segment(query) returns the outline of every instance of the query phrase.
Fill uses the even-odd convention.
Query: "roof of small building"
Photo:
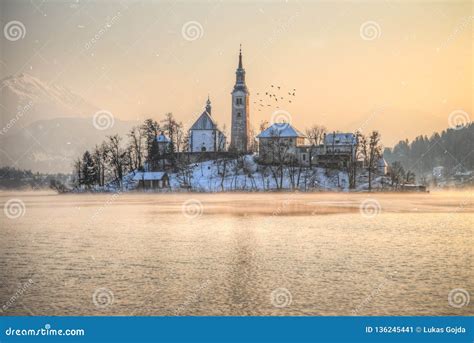
[[[305,138],[306,136],[298,130],[288,123],[275,123],[268,128],[260,133],[256,138],[268,138],[283,137],[283,138],[300,137]]]
[[[356,144],[357,140],[357,138],[355,134],[351,133],[329,133],[325,135],[324,140],[324,145],[340,144],[344,145],[349,144]]]
[[[148,181],[153,180],[162,180],[165,175],[167,176],[167,173],[165,172],[137,172],[133,178],[134,181],[144,180]]]
[[[156,141],[160,143],[166,143],[170,142],[170,139],[165,135],[164,134],[162,131],[161,134],[156,137]]]

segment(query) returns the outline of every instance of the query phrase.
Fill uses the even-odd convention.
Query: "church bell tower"
[[[250,131],[249,122],[249,93],[245,81],[245,70],[242,63],[242,52],[240,47],[239,56],[239,63],[236,72],[236,81],[232,93],[232,110],[231,133],[231,142],[230,146],[231,150],[241,153],[245,153],[248,152],[249,146],[249,129]]]

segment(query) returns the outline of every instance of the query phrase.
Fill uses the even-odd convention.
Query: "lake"
[[[143,194],[139,193],[58,195],[47,192],[0,193],[2,207],[0,251],[0,310],[5,315],[171,315],[316,315],[473,315],[474,308],[468,297],[474,294],[473,252],[474,242],[473,191],[440,192],[426,193],[310,193]]]

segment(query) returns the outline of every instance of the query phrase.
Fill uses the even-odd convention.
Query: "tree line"
[[[153,119],[147,119],[140,125],[134,126],[129,132],[125,140],[118,135],[108,136],[101,144],[97,145],[91,150],[87,150],[74,162],[73,183],[75,187],[85,188],[89,190],[97,186],[102,187],[109,183],[115,184],[118,188],[122,186],[124,176],[133,171],[144,171],[146,166],[153,170],[157,167],[165,154],[175,168],[178,164],[176,157],[176,152],[187,151],[189,142],[189,135],[184,131],[182,122],[178,122],[171,113],[167,113],[164,119],[159,122]],[[165,150],[160,150],[156,138],[162,133],[167,136],[171,142],[165,146]]]
[[[443,166],[447,175],[453,174],[457,171],[470,170],[474,170],[474,123],[462,127],[452,128],[445,130],[440,133],[434,133],[429,137],[425,135],[420,135],[410,142],[406,139],[401,141],[392,148],[385,148],[384,155],[387,160],[393,164],[396,162],[397,169],[401,167],[405,170],[410,170],[422,177],[432,174],[434,167]]]

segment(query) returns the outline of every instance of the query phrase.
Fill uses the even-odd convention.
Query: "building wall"
[[[216,131],[214,130],[192,130],[191,133],[190,152],[199,152],[203,151],[203,146],[205,149],[205,151],[214,151],[215,147],[216,137],[215,139]]]

